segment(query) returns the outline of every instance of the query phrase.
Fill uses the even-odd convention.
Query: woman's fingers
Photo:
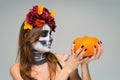
[[[94,46],[94,55],[92,57],[88,57],[84,58],[83,57],[87,50],[84,46],[82,46],[75,52],[74,53],[74,48],[75,44],[72,45],[71,52],[73,53],[71,57],[72,58],[74,59],[72,61],[75,63],[79,64],[84,63],[82,64],[86,63],[85,64],[97,59],[99,59],[99,58],[103,52],[104,50],[102,42],[98,42],[98,46]]]
[[[89,57],[87,57],[82,59],[78,62],[80,63],[78,64],[85,63],[89,60]]]
[[[94,56],[96,56],[97,52],[96,46],[92,47],[94,48]]]
[[[101,55],[101,45],[100,44],[102,43],[98,42],[98,49],[97,53],[95,57],[97,60]]]
[[[87,49],[84,49],[84,45],[80,46],[82,47],[78,47],[80,48],[76,51],[75,56],[79,61],[82,59],[83,59],[83,55],[86,53]]]
[[[94,46],[94,55],[90,57],[87,57],[87,61],[86,59],[85,63],[88,63],[96,59],[97,51],[96,46]]]
[[[84,49],[84,45],[80,46],[76,52],[75,53],[74,48],[75,44],[73,42],[71,50],[72,54],[72,55],[76,60],[80,61],[83,57],[84,54],[86,53],[87,49]]]
[[[76,55],[79,55],[82,50],[84,46],[82,45],[83,46],[79,47],[77,51],[76,50]]]
[[[86,53],[87,49],[85,49],[81,51],[78,56],[79,58],[84,57],[82,56]]]
[[[94,55],[91,57],[90,58],[88,61],[89,62],[95,59],[97,54],[97,50],[95,45],[93,48],[94,48]]]
[[[105,52],[104,51],[104,48],[102,42],[100,41],[101,53]]]
[[[87,60],[83,62],[88,63],[94,60],[99,59],[104,50],[102,42],[99,42],[98,45],[98,51],[95,45],[94,48],[94,55],[88,59],[89,60]]]
[[[75,43],[73,43],[71,49],[72,54],[74,54],[74,49]]]
[[[103,52],[104,50],[102,49],[104,49],[101,41],[99,42],[98,43],[98,51],[96,53],[95,58],[98,59],[99,59],[99,58]]]

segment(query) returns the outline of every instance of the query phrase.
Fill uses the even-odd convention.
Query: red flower
[[[41,20],[37,19],[35,21],[35,26],[41,27],[45,24],[45,20]]]

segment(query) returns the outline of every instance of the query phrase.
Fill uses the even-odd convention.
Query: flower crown
[[[30,12],[26,15],[26,18],[24,24],[24,29],[28,29],[32,30],[32,28],[37,27],[42,27],[46,24],[48,24],[50,28],[54,31],[55,31],[56,25],[54,19],[55,11],[49,12],[50,11],[46,8],[45,8],[41,5],[36,5],[38,6],[34,6],[31,10],[30,8]]]

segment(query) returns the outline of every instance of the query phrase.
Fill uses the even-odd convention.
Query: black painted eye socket
[[[43,30],[41,34],[41,37],[46,37],[48,33],[48,31],[47,30]]]

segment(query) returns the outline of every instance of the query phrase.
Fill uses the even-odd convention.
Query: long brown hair
[[[21,77],[25,80],[30,80],[32,78],[31,75],[31,67],[33,66],[34,58],[32,52],[32,43],[38,41],[41,33],[42,31],[42,27],[35,27],[31,30],[27,29],[25,30],[23,29],[24,25],[24,21],[23,23],[20,30],[19,37],[18,49],[18,53],[17,56],[19,56],[20,66],[20,73]],[[49,69],[50,76],[50,80],[53,80],[54,76],[55,78],[57,64],[57,60],[56,56],[52,53],[50,52],[45,53],[47,54],[47,61]]]

